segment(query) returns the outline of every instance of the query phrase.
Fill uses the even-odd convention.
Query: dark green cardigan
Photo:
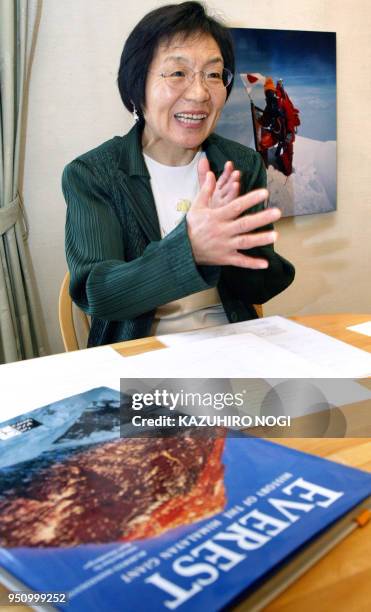
[[[269,259],[269,267],[265,270],[254,270],[225,266],[198,266],[194,261],[187,231],[185,219],[162,240],[150,183],[150,178],[141,150],[141,131],[136,125],[125,137],[115,137],[71,162],[64,170],[62,182],[63,192],[67,203],[66,236],[66,254],[71,276],[70,293],[74,302],[93,318],[87,346],[93,346],[149,336],[155,310],[159,306],[188,295],[217,285],[226,314],[230,323],[257,317],[252,304],[265,302],[286,288],[294,279],[294,267],[275,252],[272,246],[253,249],[248,253]],[[205,142],[203,146],[213,171],[219,176],[227,160],[232,160],[236,168],[241,171],[241,194],[266,184],[266,173],[260,156],[256,152],[241,145],[213,134]]]

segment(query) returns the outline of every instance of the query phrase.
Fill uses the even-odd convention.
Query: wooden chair
[[[261,304],[254,304],[254,307],[256,311],[259,318],[262,318],[263,316],[263,308]]]
[[[88,317],[83,311],[73,304],[72,300],[69,294],[69,289],[70,277],[69,272],[67,272],[62,282],[59,297],[59,321],[63,342],[66,352],[77,350],[79,350],[79,345],[76,326],[75,325],[74,312],[84,334],[89,334],[90,329],[90,325]]]

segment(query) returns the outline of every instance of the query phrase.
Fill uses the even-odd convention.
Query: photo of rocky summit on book
[[[175,436],[160,438],[118,438],[119,403],[110,390],[102,390],[98,398],[91,401],[73,423],[66,417],[66,431],[38,456],[3,469],[0,487],[0,546],[71,546],[133,540],[155,536],[169,529],[204,519],[222,510],[225,504],[222,457],[224,438],[193,438],[186,429]],[[19,434],[11,438],[8,430],[8,441],[23,447],[27,438],[42,436],[45,425],[40,422],[42,416],[36,415],[28,423],[29,428],[25,430],[26,419],[13,423]],[[44,408],[44,414],[51,418],[62,406]],[[115,439],[108,441],[98,441],[99,435],[103,440],[111,435]],[[93,428],[99,425],[100,433]]]
[[[100,387],[0,423],[0,579],[11,591],[28,588],[39,593],[66,593],[66,602],[58,601],[54,607],[71,612],[111,610],[179,610],[186,612],[216,612],[240,598],[248,602],[248,610],[268,601],[350,532],[365,522],[369,512],[371,481],[370,474],[260,439],[215,435],[192,435],[188,430],[166,437],[141,437],[125,423],[120,432],[119,392]]]

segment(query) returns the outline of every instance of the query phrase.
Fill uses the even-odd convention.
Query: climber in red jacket
[[[284,123],[285,131],[279,143],[277,151],[281,161],[284,173],[286,176],[290,176],[293,170],[292,166],[293,158],[293,145],[297,128],[300,124],[299,111],[293,104],[283,86],[283,79],[278,79],[276,86],[276,94],[278,101],[278,106],[284,118]],[[280,156],[280,149],[284,150]]]
[[[264,161],[266,167],[268,167],[268,150],[277,145],[275,153],[280,168],[287,177],[292,173],[293,147],[297,126],[300,125],[299,112],[294,106],[284,88],[282,79],[279,80],[275,86],[271,77],[267,77],[265,81],[264,87],[266,102],[266,106],[259,121],[262,127],[259,149]]]

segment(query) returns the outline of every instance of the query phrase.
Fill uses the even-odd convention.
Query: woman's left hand
[[[239,195],[240,187],[240,172],[234,169],[233,161],[227,161],[224,167],[224,170],[216,183],[216,186],[209,203],[210,208],[218,208],[229,203]],[[198,164],[198,174],[201,189],[203,185],[207,174],[210,170],[210,166],[206,157],[202,157]]]

